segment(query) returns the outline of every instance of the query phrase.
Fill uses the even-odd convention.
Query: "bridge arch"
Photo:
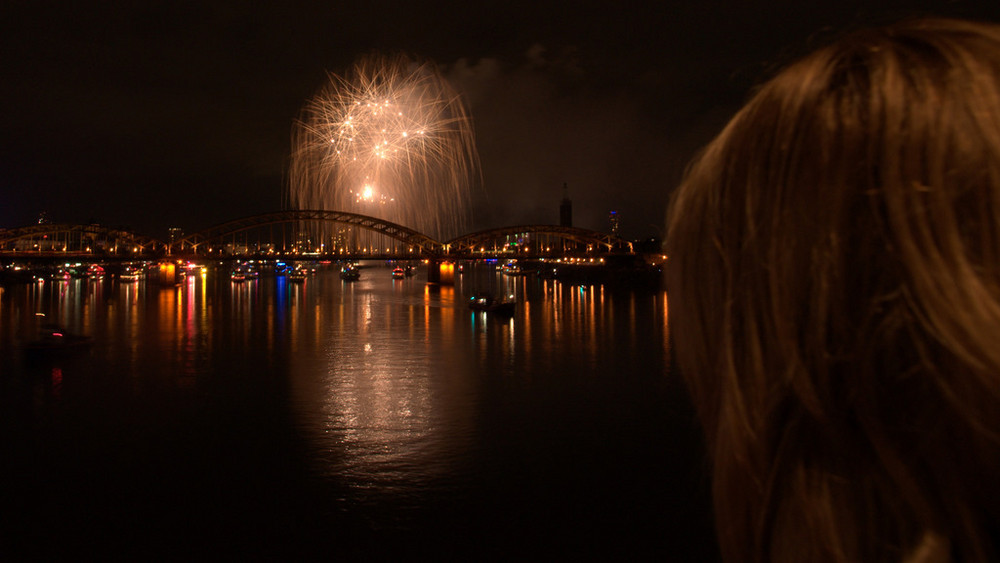
[[[157,255],[165,252],[207,254],[210,248],[220,249],[227,238],[231,241],[239,234],[280,224],[285,229],[307,225],[338,224],[358,229],[393,241],[394,249],[383,248],[366,253],[357,247],[345,251],[353,256],[388,257],[472,258],[487,255],[506,255],[514,249],[521,255],[544,256],[567,252],[632,252],[632,243],[616,236],[582,228],[551,225],[523,225],[489,229],[467,234],[443,243],[413,229],[375,217],[349,212],[326,210],[295,210],[260,214],[222,223],[170,243],[123,229],[93,224],[40,224],[11,229],[0,229],[0,254],[72,254],[85,255],[144,256]],[[280,237],[260,236],[261,248],[265,245],[276,248]],[[260,248],[247,251],[245,247],[243,254],[264,253]],[[512,240],[526,243],[515,247],[506,246]],[[338,254],[328,245],[325,255]],[[288,255],[287,249],[282,249],[275,254]]]
[[[484,244],[503,238],[515,237],[526,234],[537,236],[550,236],[569,241],[585,246],[589,251],[611,252],[617,249],[627,252],[632,252],[632,243],[617,236],[583,228],[552,225],[523,225],[517,226],[503,227],[485,230],[467,234],[448,241],[443,245],[446,252],[450,254],[472,254]]]
[[[305,222],[334,223],[356,227],[391,238],[412,248],[419,254],[428,255],[437,255],[442,247],[441,243],[422,233],[395,223],[374,217],[350,212],[326,210],[289,210],[251,216],[223,223],[198,232],[174,242],[171,248],[175,251],[203,251],[203,246],[211,246],[220,244],[228,237],[255,229],[280,224],[300,224]]]

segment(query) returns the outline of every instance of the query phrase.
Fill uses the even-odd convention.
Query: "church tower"
[[[561,201],[559,209],[560,219],[560,226],[567,227],[572,227],[572,203],[568,196],[568,188],[566,183],[564,181],[563,190],[563,198]]]

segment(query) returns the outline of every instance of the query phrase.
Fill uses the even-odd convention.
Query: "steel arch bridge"
[[[386,220],[356,213],[327,210],[290,210],[251,216],[223,223],[193,234],[173,243],[171,251],[202,253],[205,247],[217,246],[236,234],[271,225],[308,222],[329,222],[358,227],[394,239],[415,250],[417,254],[429,257],[450,257],[472,256],[477,248],[490,241],[529,234],[533,236],[552,236],[579,244],[591,251],[608,252],[615,250],[632,252],[632,243],[619,237],[583,228],[548,225],[525,225],[495,228],[468,234],[442,243],[420,232]]]
[[[389,237],[416,249],[421,254],[433,255],[439,252],[441,244],[427,235],[395,223],[365,215],[347,212],[324,210],[295,210],[261,214],[231,221],[214,226],[181,239],[171,244],[171,250],[181,252],[188,251],[199,252],[203,245],[216,245],[235,234],[271,225],[308,222],[330,222],[350,226],[354,226]]]
[[[342,249],[343,253],[327,251],[325,256],[351,256],[357,258],[414,258],[455,259],[511,255],[514,250],[518,256],[543,256],[564,253],[587,253],[632,252],[632,243],[616,236],[582,228],[550,225],[525,225],[488,229],[464,235],[443,243],[417,231],[392,222],[356,213],[327,210],[295,210],[260,214],[222,223],[170,243],[122,229],[97,225],[41,224],[11,229],[0,229],[0,254],[7,256],[115,256],[121,258],[153,257],[168,254],[207,255],[222,248],[227,238],[231,241],[240,234],[281,224],[281,231],[287,232],[286,227],[298,227],[304,224],[333,223],[351,227],[394,241],[396,249],[383,248],[365,253],[357,247]],[[276,249],[277,243],[273,233],[260,239]],[[241,250],[228,252],[233,256],[252,254],[246,246]],[[298,253],[283,249],[271,255],[275,257]],[[552,244],[553,237],[560,242]]]
[[[586,246],[588,250],[600,249],[607,253],[616,250],[632,252],[632,243],[617,236],[582,228],[551,225],[521,225],[484,230],[464,235],[451,240],[443,245],[446,252],[450,254],[457,254],[470,255],[475,253],[477,248],[485,250],[483,245],[491,241],[507,237],[514,237],[524,234],[551,236],[570,241]]]
[[[9,229],[0,229],[0,251],[7,251],[91,254],[102,252],[110,254],[152,253],[166,250],[166,244],[160,240],[122,229],[107,227],[96,224],[83,225],[56,223],[44,223],[24,227]]]

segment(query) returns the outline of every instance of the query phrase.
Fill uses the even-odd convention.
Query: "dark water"
[[[372,264],[357,282],[342,282],[331,264],[300,285],[275,276],[234,284],[222,270],[191,276],[178,287],[163,288],[142,282],[76,280],[7,287],[0,296],[0,506],[2,553],[41,559],[70,555],[98,558],[119,555],[158,559],[266,559],[381,560],[417,557],[439,560],[526,560],[595,559],[699,561],[715,559],[702,448],[683,388],[669,372],[667,302],[664,292],[575,286],[528,277],[505,277],[484,263],[457,277],[455,287],[426,285],[422,267],[415,277],[395,281],[382,264]],[[22,349],[42,319],[93,337],[92,347],[65,357],[33,357]],[[464,303],[472,292],[484,288],[516,294],[520,308],[511,320],[471,312]]]

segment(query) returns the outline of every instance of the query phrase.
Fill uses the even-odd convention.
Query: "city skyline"
[[[661,235],[668,198],[690,160],[774,67],[845,29],[909,15],[926,14],[1000,20],[1000,7],[960,1],[897,2],[873,9],[858,1],[807,5],[781,1],[764,7],[643,3],[623,13],[581,4],[569,9],[542,4],[529,11],[489,6],[342,7],[304,2],[251,10],[231,1],[186,8],[172,5],[47,7],[31,2],[5,8],[0,44],[8,56],[2,71],[4,114],[0,138],[0,227],[24,226],[46,211],[54,222],[101,222],[164,238],[170,226],[193,232],[225,221],[288,207],[288,164],[292,129],[308,99],[326,83],[328,73],[341,72],[367,52],[406,53],[434,61],[468,105],[482,162],[483,188],[473,196],[473,230],[516,224],[557,224],[564,183],[573,202],[575,225],[607,231],[609,210],[617,210],[623,236],[634,239]]]

